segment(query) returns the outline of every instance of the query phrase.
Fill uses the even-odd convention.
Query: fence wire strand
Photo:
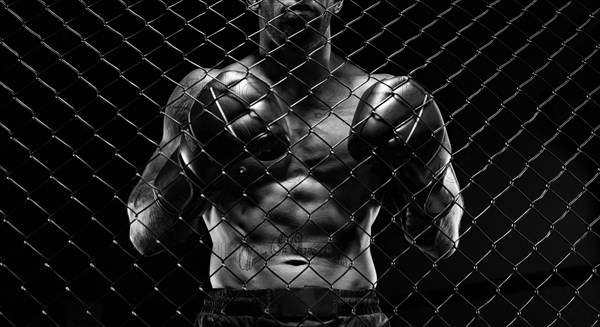
[[[195,95],[195,86],[181,79],[195,69],[205,74],[236,63],[248,72],[268,59],[247,65],[241,59],[256,49],[266,50],[260,40],[259,16],[242,1],[152,0],[148,1],[0,0],[1,40],[0,103],[2,198],[0,205],[0,326],[192,326],[211,288],[211,278],[238,271],[226,263],[247,256],[240,269],[249,274],[236,277],[242,285],[273,272],[281,286],[293,284],[266,263],[280,256],[296,254],[311,263],[304,271],[332,287],[344,277],[332,279],[316,267],[324,257],[367,281],[370,275],[353,266],[361,255],[372,255],[377,269],[376,294],[392,326],[595,326],[600,325],[600,232],[600,151],[598,101],[600,74],[600,6],[593,0],[477,1],[458,0],[451,3],[346,0],[340,13],[332,15],[331,47],[346,63],[358,66],[366,76],[407,76],[425,86],[439,107],[452,142],[451,160],[465,200],[457,252],[444,260],[431,257],[417,246],[420,235],[405,239],[403,218],[410,205],[388,206],[390,198],[377,196],[394,184],[393,178],[380,183],[367,179],[356,182],[355,192],[372,195],[368,203],[351,203],[338,196],[366,162],[355,165],[343,158],[349,135],[332,142],[315,131],[331,128],[333,121],[347,130],[355,127],[344,118],[344,102],[325,97],[316,102],[328,112],[312,121],[294,110],[327,83],[300,81],[307,95],[288,102],[276,93],[272,96],[291,110],[270,125],[293,118],[299,127],[311,132],[289,144],[288,157],[257,163],[266,173],[252,180],[242,178],[246,168],[222,162],[223,175],[208,184],[245,195],[228,202],[206,193],[196,203],[217,209],[222,220],[208,227],[190,220],[177,227],[190,236],[178,247],[159,245],[164,252],[153,256],[142,256],[130,241],[129,195],[138,184],[153,188],[155,180],[144,180],[144,167],[158,157],[177,166],[161,139],[164,125],[176,126],[188,117],[168,109]],[[307,207],[294,195],[309,176],[300,176],[293,186],[280,185],[288,194],[259,209],[265,218],[243,226],[229,219],[262,180],[287,161],[299,162],[315,177],[319,168],[336,163],[348,176],[319,186],[329,194],[327,201]],[[308,217],[297,230],[310,227],[331,239],[349,228],[367,236],[371,244],[351,256],[331,241],[304,248],[302,234],[291,234],[269,215],[288,205]],[[241,242],[234,248],[212,243],[210,235],[227,230],[233,238],[245,240],[268,230],[282,235],[267,251]],[[219,149],[221,140],[236,134],[230,122],[220,106],[212,119],[227,127],[208,140],[185,130],[187,142]],[[310,163],[294,150],[310,142],[329,145],[329,153]],[[312,219],[334,205],[351,218],[335,227]],[[353,217],[373,203],[382,206],[371,230]],[[350,99],[367,84],[347,85],[330,71],[329,76],[345,86],[327,90],[329,94],[348,93]],[[271,91],[295,78],[302,67],[289,67],[287,76],[267,87]],[[229,100],[217,90],[212,105]],[[217,268],[208,267],[211,256],[223,264]],[[181,97],[168,97],[175,88]],[[268,100],[266,95],[250,104]]]

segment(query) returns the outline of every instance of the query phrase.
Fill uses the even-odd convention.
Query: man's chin
[[[275,43],[281,46],[286,45],[294,46],[307,52],[309,52],[313,50],[326,42],[326,38],[322,35],[313,30],[307,31],[306,29],[302,29],[299,31],[290,31],[290,33],[285,35],[279,31],[271,31],[270,33]]]
[[[302,15],[298,15],[292,12],[288,12],[277,19],[275,26],[280,30],[287,36],[289,37],[295,34],[305,31],[307,28],[307,22],[311,21],[306,17]]]
[[[315,18],[313,14],[309,17],[302,15],[297,15],[293,13],[287,13],[277,19],[277,21],[269,28],[271,36],[276,36],[281,41],[279,43],[287,41],[292,42],[296,45],[303,48],[308,45],[316,43],[319,43],[319,39],[323,38],[323,35],[319,33],[319,29],[311,26],[319,26],[320,20],[310,20]]]

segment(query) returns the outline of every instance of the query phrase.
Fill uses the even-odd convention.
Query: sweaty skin
[[[329,21],[332,13],[340,11],[342,0],[303,1],[264,0],[248,2],[261,18],[260,49],[236,63],[220,69],[196,69],[186,76],[174,91],[165,110],[163,137],[153,157],[146,167],[129,200],[130,237],[135,247],[144,255],[180,243],[196,231],[202,218],[209,231],[213,246],[210,264],[210,280],[214,288],[257,289],[313,286],[342,289],[374,289],[377,278],[370,250],[372,225],[381,208],[384,194],[391,191],[391,198],[402,199],[401,191],[389,187],[390,171],[370,162],[360,164],[349,153],[348,140],[354,115],[361,97],[370,86],[390,76],[381,74],[369,74],[331,52]],[[179,218],[167,215],[156,203],[153,186],[158,173],[178,150],[188,119],[188,113],[203,86],[224,71],[237,71],[252,74],[269,85],[284,112],[291,143],[288,153],[274,160],[261,161],[249,156],[229,167],[216,192],[208,200],[200,198],[202,211],[197,217]],[[431,237],[433,243],[425,245],[434,257],[451,253],[456,246],[462,203],[453,169],[449,168],[443,185],[457,198],[446,216],[436,218],[442,232]],[[418,217],[405,223],[414,230],[427,230],[433,218]]]
[[[213,253],[210,266],[211,284],[216,288],[268,288],[316,286],[349,289],[374,288],[377,278],[369,249],[372,223],[379,211],[382,192],[378,190],[387,177],[378,172],[375,166],[368,164],[359,165],[348,153],[347,139],[355,109],[363,92],[373,83],[384,76],[369,77],[357,68],[340,60],[340,67],[334,75],[313,91],[313,95],[298,99],[296,95],[285,91],[285,86],[274,86],[280,105],[288,112],[285,118],[290,130],[291,146],[287,155],[272,161],[260,161],[250,156],[231,168],[227,173],[235,182],[228,179],[220,185],[221,189],[213,200],[214,204],[203,216],[213,243]],[[262,73],[260,64],[255,65],[259,55],[252,55],[238,63],[222,69],[246,71],[246,67],[256,67],[249,72],[268,83],[273,83]],[[200,70],[187,77],[192,80],[206,80],[204,71]],[[222,70],[213,70],[208,74],[215,77]]]

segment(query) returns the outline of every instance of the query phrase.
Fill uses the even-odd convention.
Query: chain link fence
[[[431,91],[442,111],[453,146],[453,164],[466,202],[458,250],[449,258],[436,261],[404,240],[401,226],[383,209],[373,226],[371,250],[378,271],[377,288],[383,311],[391,318],[392,326],[598,326],[600,322],[600,229],[599,139],[598,96],[600,85],[600,6],[593,0],[407,2],[346,0],[342,11],[332,19],[332,49],[367,72],[412,76]],[[0,326],[192,326],[210,285],[209,277],[210,237],[202,228],[181,246],[151,257],[139,255],[130,241],[126,200],[161,138],[164,108],[173,89],[187,73],[199,67],[220,67],[238,61],[257,47],[258,24],[243,1],[157,0],[134,1],[30,0],[0,0],[1,43],[0,112],[2,190],[0,236]]]

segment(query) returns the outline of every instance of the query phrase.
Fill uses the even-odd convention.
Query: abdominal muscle
[[[261,195],[248,201],[238,201],[224,214],[215,207],[205,215],[213,244],[210,269],[211,283],[214,288],[239,288],[256,289],[312,286],[341,289],[374,289],[377,278],[370,250],[370,226],[378,210],[374,205],[363,206],[351,216],[349,211],[341,208],[339,196],[335,201],[330,201],[330,193],[318,182],[309,178],[294,186],[292,193],[284,183],[274,183],[261,187],[253,192]],[[364,198],[354,192],[346,192],[340,194],[356,199]]]
[[[373,289],[376,278],[371,258],[368,251],[358,256],[350,257],[340,256],[336,258],[329,258],[316,255],[284,253],[283,252],[273,253],[271,249],[267,247],[254,245],[242,245],[224,257],[214,253],[211,259],[211,283],[214,288],[237,288],[258,289],[315,286],[320,287],[342,289]],[[306,249],[316,250],[321,245],[301,244]]]

